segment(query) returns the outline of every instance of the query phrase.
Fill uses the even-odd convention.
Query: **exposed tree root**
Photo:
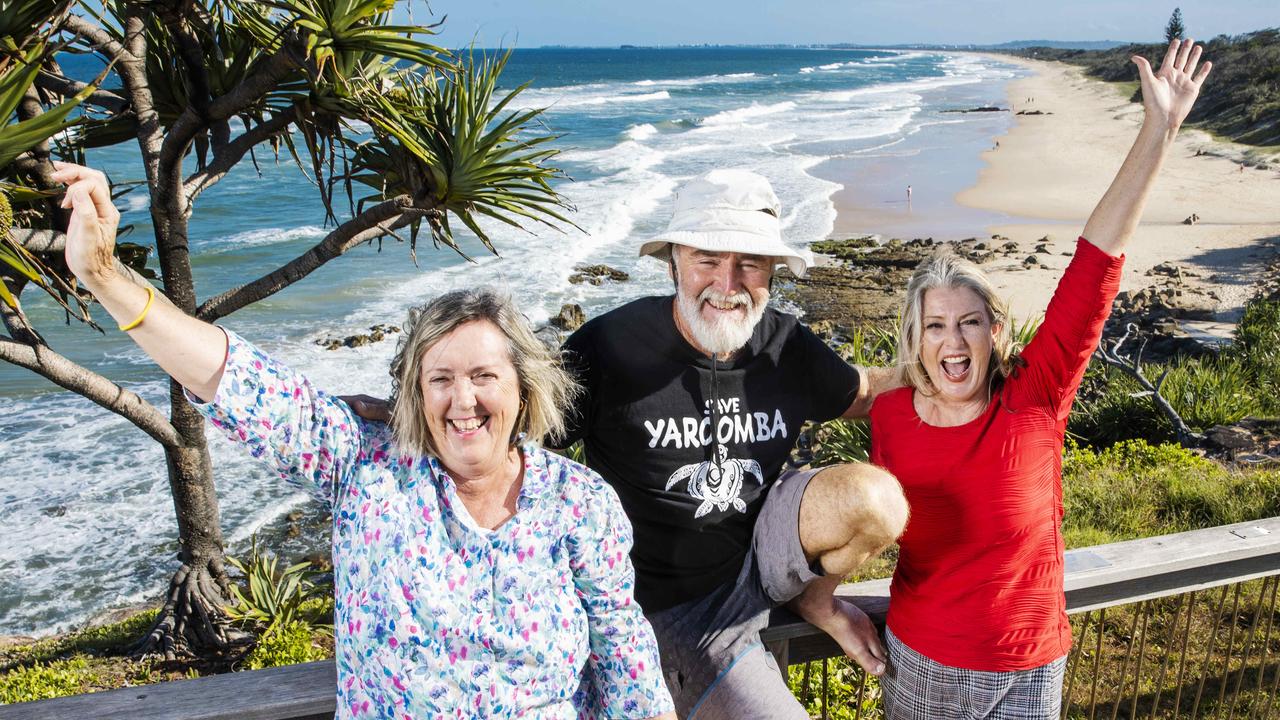
[[[164,604],[152,628],[131,650],[131,654],[143,656],[162,656],[166,661],[193,655],[225,652],[250,640],[250,635],[231,627],[221,608],[225,601],[220,585],[207,565],[184,564],[173,576]]]

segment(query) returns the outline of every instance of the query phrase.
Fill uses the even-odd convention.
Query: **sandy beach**
[[[1136,136],[1142,116],[1141,104],[1130,102],[1119,86],[1087,78],[1074,66],[999,56],[999,61],[1020,63],[1034,74],[1009,82],[1008,99],[1012,111],[1039,110],[1043,115],[1018,115],[1007,134],[993,137],[975,185],[956,194],[959,215],[979,211],[1008,218],[985,225],[988,235],[999,234],[1014,240],[1026,251],[984,265],[1010,302],[1017,319],[1042,313],[1088,215],[1107,187]],[[1202,325],[1199,330],[1222,335],[1247,299],[1264,263],[1280,246],[1280,172],[1245,167],[1235,160],[1244,148],[1212,140],[1205,132],[1183,129],[1159,177],[1134,240],[1129,247],[1123,289],[1137,289],[1153,283],[1146,272],[1161,262],[1175,262],[1193,273],[1190,282],[1212,286],[1220,298],[1217,310],[1224,323]],[[837,194],[837,237],[860,232],[910,238],[899,231],[910,227],[892,213],[860,207],[849,195]],[[1049,252],[1037,254],[1042,266],[1025,270],[1021,261],[1047,236]],[[1182,224],[1193,213],[1200,218],[1195,225]]]

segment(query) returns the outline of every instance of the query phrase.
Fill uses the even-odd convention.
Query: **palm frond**
[[[573,224],[565,215],[570,206],[553,188],[552,181],[565,177],[552,163],[559,150],[545,146],[556,136],[524,137],[541,116],[541,109],[506,110],[525,86],[520,86],[496,98],[497,81],[510,56],[510,51],[491,58],[473,54],[445,72],[400,73],[397,86],[389,92],[360,94],[359,99],[375,134],[375,140],[349,144],[354,160],[352,180],[379,190],[379,199],[401,194],[434,199],[442,209],[458,218],[491,252],[498,252],[479,220],[483,216],[523,230],[528,220],[554,228]],[[458,249],[446,221],[431,224],[434,242]]]

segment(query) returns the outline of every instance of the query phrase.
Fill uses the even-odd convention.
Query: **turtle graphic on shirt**
[[[747,473],[754,475],[758,484],[763,485],[763,474],[760,466],[755,460],[732,459],[727,457],[727,447],[717,443],[714,462],[708,461],[682,466],[669,477],[665,489],[669,490],[681,481],[688,478],[688,492],[693,499],[703,500],[693,516],[699,518],[710,512],[713,507],[723,512],[731,505],[740,512],[746,512],[746,504],[739,496]]]

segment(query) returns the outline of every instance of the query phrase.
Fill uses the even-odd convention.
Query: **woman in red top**
[[[1063,590],[1061,451],[1069,411],[1119,285],[1124,249],[1137,224],[1151,185],[1211,66],[1207,61],[1195,74],[1202,50],[1191,41],[1173,41],[1158,72],[1136,56],[1146,116],[1139,134],[1113,183],[1091,215],[1034,340],[1018,355],[1012,341],[1006,309],[981,271],[971,263],[945,253],[921,264],[909,284],[898,348],[907,386],[881,395],[871,409],[873,460],[900,479],[912,509],[892,583],[886,638],[891,666],[882,680],[888,718],[1057,718],[1060,711],[1062,672],[1071,641]]]

